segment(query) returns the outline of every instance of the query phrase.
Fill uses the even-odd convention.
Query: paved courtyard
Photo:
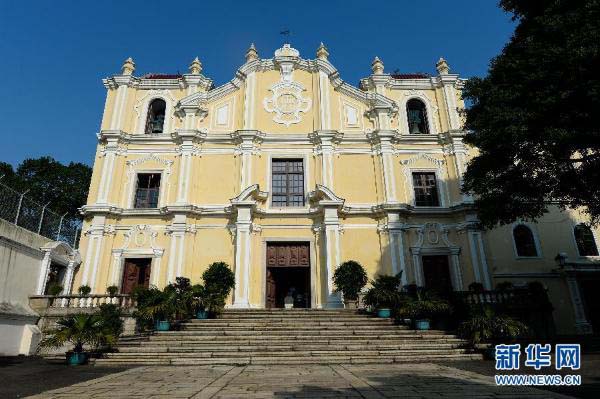
[[[439,398],[443,397],[460,398],[506,398],[510,397],[547,398],[567,397],[555,393],[530,388],[496,387],[491,377],[445,365],[424,363],[418,364],[359,365],[263,366],[222,366],[160,367],[154,366],[134,368],[36,395],[30,398],[252,398]]]

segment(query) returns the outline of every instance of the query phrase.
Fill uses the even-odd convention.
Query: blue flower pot
[[[168,321],[156,321],[155,326],[155,330],[158,331],[169,331],[170,329],[170,322]]]
[[[382,318],[387,318],[391,317],[391,310],[388,308],[382,308],[377,310],[377,317]]]
[[[208,312],[205,310],[198,310],[196,314],[196,319],[208,319]]]
[[[430,321],[425,319],[421,320],[415,320],[415,329],[418,330],[429,330],[430,328]]]
[[[72,352],[67,354],[67,363],[70,365],[80,365],[85,364],[88,358],[88,354],[83,352]]]

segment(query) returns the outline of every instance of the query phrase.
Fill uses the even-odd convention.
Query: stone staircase
[[[466,348],[466,342],[443,331],[417,331],[393,324],[389,319],[380,319],[346,310],[277,310],[226,310],[219,319],[203,320],[190,320],[182,324],[180,331],[157,332],[146,336],[125,337],[119,341],[118,352],[107,354],[105,358],[97,359],[95,364],[184,365],[240,365],[369,363],[386,363],[436,360],[481,359],[481,355],[477,354]]]

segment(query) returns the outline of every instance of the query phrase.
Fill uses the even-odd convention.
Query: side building
[[[333,291],[332,276],[337,265],[350,258],[363,264],[370,275],[402,273],[403,283],[430,287],[442,292],[462,291],[475,281],[490,289],[505,278],[520,284],[544,277],[553,303],[571,303],[555,309],[558,333],[571,334],[578,306],[570,297],[582,294],[555,284],[570,282],[569,278],[519,274],[521,266],[539,268],[541,274],[558,273],[551,247],[572,254],[576,239],[563,243],[557,230],[569,229],[580,220],[561,214],[565,221],[549,230],[549,247],[536,265],[508,256],[513,232],[504,228],[487,233],[480,228],[472,199],[460,191],[461,179],[471,152],[463,143],[461,87],[463,82],[441,58],[436,65],[437,74],[385,74],[383,62],[376,57],[371,66],[372,73],[356,87],[342,80],[337,69],[328,60],[328,50],[321,44],[314,59],[304,59],[287,43],[270,58],[261,59],[253,45],[247,50],[246,59],[231,81],[217,87],[202,72],[202,65],[197,58],[191,63],[188,74],[134,76],[135,62],[126,59],[121,74],[104,79],[107,95],[88,202],[82,209],[85,230],[80,243],[83,263],[75,275],[75,287],[88,284],[94,293],[104,293],[109,285],[117,285],[122,293],[129,293],[135,285],[163,286],[182,275],[198,281],[204,269],[213,261],[225,261],[233,267],[237,284],[228,306],[238,308],[280,307],[287,292],[294,292],[299,306],[318,308],[341,306],[340,296]],[[576,259],[592,264],[594,255]],[[574,255],[564,262],[570,268]]]

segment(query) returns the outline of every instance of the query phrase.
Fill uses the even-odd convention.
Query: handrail
[[[91,294],[86,296],[80,295],[58,295],[54,296],[50,295],[40,295],[30,296],[31,299],[47,299],[49,308],[96,308],[103,304],[114,304],[121,308],[131,308],[136,306],[135,300],[130,295],[124,294],[117,294],[113,295],[105,294]]]

